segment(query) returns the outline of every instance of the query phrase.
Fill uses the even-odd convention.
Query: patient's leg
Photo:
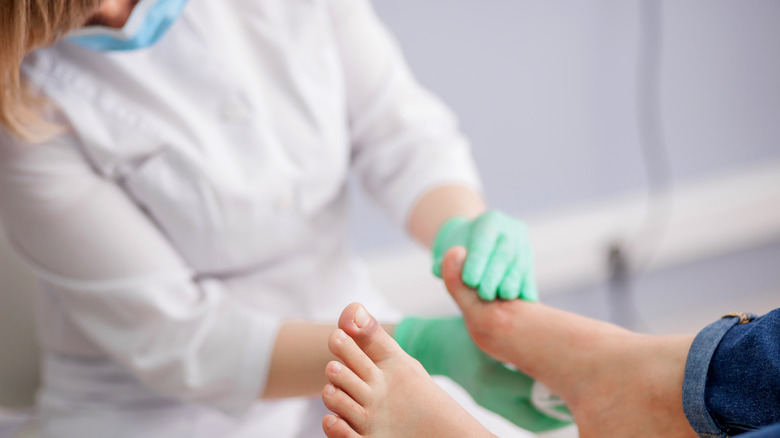
[[[652,336],[637,334],[610,324],[583,317],[538,304],[518,300],[487,303],[480,300],[475,292],[461,283],[461,271],[466,249],[455,248],[446,255],[443,267],[443,277],[449,291],[462,310],[468,328],[477,345],[499,360],[511,363],[555,392],[565,401],[575,417],[582,437],[696,437],[683,414],[681,393],[686,357],[694,336]]]
[[[329,338],[329,349],[344,363],[332,362],[327,365],[326,374],[331,383],[323,389],[322,398],[326,406],[339,416],[327,415],[323,420],[323,429],[329,438],[383,437],[423,438],[476,437],[494,437],[440,388],[417,361],[404,352],[372,316],[359,304],[352,304],[343,311],[337,329]]]

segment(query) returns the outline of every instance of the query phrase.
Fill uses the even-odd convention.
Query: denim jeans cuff
[[[710,363],[713,355],[722,338],[734,326],[743,320],[737,316],[727,316],[704,328],[695,338],[689,351],[686,363],[683,385],[682,398],[684,412],[690,424],[700,438],[727,438],[728,436],[716,423],[710,415],[705,402],[705,394],[706,382]]]

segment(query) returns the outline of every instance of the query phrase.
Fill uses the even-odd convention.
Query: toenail
[[[354,320],[356,324],[359,328],[363,328],[367,326],[370,321],[370,317],[368,313],[363,306],[359,306],[355,314]]]
[[[332,416],[331,416],[327,419],[326,424],[326,426],[329,428],[333,426],[336,422],[337,421],[336,417]]]
[[[331,371],[334,373],[338,373],[342,368],[341,364],[337,362],[332,362],[331,365]]]
[[[334,394],[336,389],[335,388],[333,385],[327,385],[326,389],[326,393],[327,395],[331,395]]]

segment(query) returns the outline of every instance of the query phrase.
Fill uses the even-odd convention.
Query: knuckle
[[[481,264],[486,262],[489,255],[488,251],[481,249],[477,249],[475,250],[469,251],[466,262],[467,265]]]
[[[328,347],[331,352],[333,352],[337,349],[337,347],[336,335],[334,331],[328,338]]]
[[[504,267],[510,264],[514,256],[508,252],[502,251],[498,251],[494,253],[491,259],[491,266],[498,268]]]
[[[504,279],[504,283],[509,285],[510,286],[514,286],[514,284],[519,283],[519,282],[521,278],[521,274],[519,270],[517,269],[511,269],[507,274]]]

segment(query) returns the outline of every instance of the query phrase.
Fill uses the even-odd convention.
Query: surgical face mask
[[[149,47],[156,43],[179,17],[188,0],[141,0],[134,8],[125,25],[120,29],[111,28],[103,26],[90,26],[79,29],[69,34],[66,39],[94,51],[123,51],[140,49]]]

